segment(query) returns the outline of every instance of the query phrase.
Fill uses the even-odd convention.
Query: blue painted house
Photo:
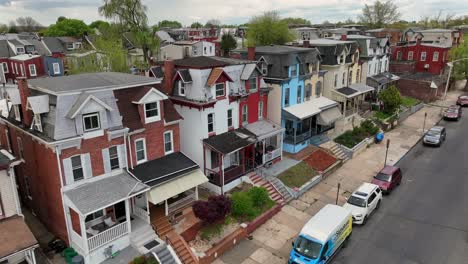
[[[48,56],[44,56],[44,65],[46,73],[47,74],[50,76],[63,76],[64,74],[64,67],[62,59],[60,58]]]
[[[297,153],[311,144],[320,144],[322,140],[321,134],[334,128],[335,121],[341,117],[338,103],[322,96],[323,88],[323,77],[324,73],[319,70],[321,60],[319,51],[314,48],[272,45],[250,48],[246,51],[241,51],[241,57],[252,60],[256,60],[266,82],[271,88],[268,99],[268,118],[274,122],[281,124],[285,131],[283,142],[283,150],[290,153]]]

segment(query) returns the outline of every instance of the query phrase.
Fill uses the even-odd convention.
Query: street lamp
[[[454,65],[454,63],[464,60],[468,60],[468,58],[460,58],[462,59],[455,60],[447,63],[447,64],[449,67],[450,68],[447,81],[444,94],[444,101],[446,98],[448,89],[451,75]]]
[[[387,139],[386,150],[385,159],[384,168],[387,164],[388,151],[390,144],[390,139]]]

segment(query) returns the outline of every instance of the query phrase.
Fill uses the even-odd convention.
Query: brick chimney
[[[310,41],[308,40],[304,40],[303,43],[303,47],[308,48],[310,47]]]
[[[30,92],[27,81],[25,77],[18,77],[17,79],[17,83],[20,96],[21,103],[22,121],[23,125],[27,127],[28,128],[31,126],[33,117],[31,111],[27,109],[27,100],[30,95]]]
[[[345,41],[347,40],[347,35],[346,34],[342,34],[340,40]]]
[[[170,96],[172,93],[173,85],[173,81],[175,70],[175,68],[174,61],[169,59],[164,61],[164,74],[163,87],[167,94],[168,93]]]
[[[255,60],[255,55],[256,51],[255,53],[256,48],[254,47],[248,47],[248,52],[247,59],[249,60],[253,60],[251,61]]]

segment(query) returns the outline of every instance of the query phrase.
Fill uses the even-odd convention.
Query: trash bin
[[[80,255],[77,255],[72,258],[72,262],[70,263],[75,264],[84,264],[84,257]]]
[[[375,142],[378,143],[382,142],[384,138],[384,133],[382,132],[380,132],[376,134],[375,137]]]

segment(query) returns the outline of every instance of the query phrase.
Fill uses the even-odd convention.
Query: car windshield
[[[460,100],[461,99],[465,100],[468,99],[468,96],[460,96]]]
[[[455,113],[458,111],[456,110],[458,109],[450,108],[445,111],[448,113]]]
[[[382,173],[378,173],[375,177],[377,179],[383,181],[390,182],[391,178],[391,176],[387,174]]]
[[[317,259],[320,253],[322,246],[321,244],[307,239],[301,236],[299,236],[295,242],[294,245],[294,250],[304,256],[308,258]]]
[[[440,135],[440,132],[438,131],[433,130],[429,130],[427,133],[427,135],[436,137]]]
[[[362,198],[354,196],[352,196],[348,199],[347,203],[360,207],[366,207],[366,200]]]

